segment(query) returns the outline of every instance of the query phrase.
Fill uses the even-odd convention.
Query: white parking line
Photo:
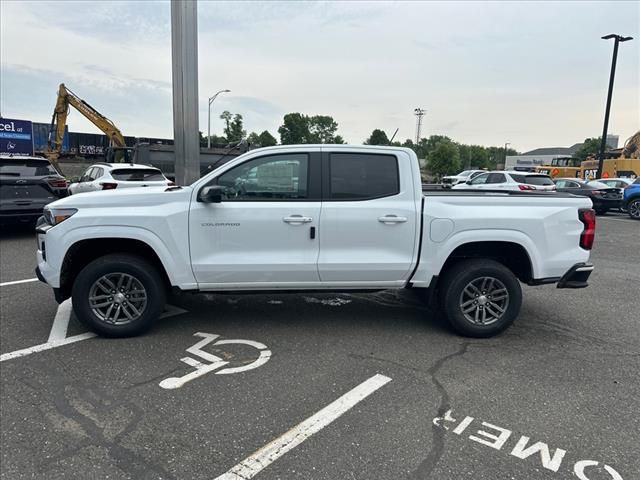
[[[96,337],[96,333],[88,332],[70,337],[66,337],[69,323],[72,311],[72,303],[70,298],[59,305],[56,314],[47,343],[41,344],[0,355],[0,362],[26,356],[35,353]],[[159,318],[165,318],[187,312],[187,310],[170,305],[166,305],[165,311]]]
[[[280,457],[300,444],[312,435],[331,423],[358,403],[389,382],[391,378],[378,374],[367,380],[299,424],[278,438],[274,440],[214,480],[248,480],[257,474]]]
[[[33,282],[38,281],[38,278],[30,278],[32,279],[27,279],[15,281],[12,281],[0,283],[0,287],[6,286],[19,284]]]

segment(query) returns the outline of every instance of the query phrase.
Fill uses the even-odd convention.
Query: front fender
[[[108,238],[129,239],[143,242],[153,249],[163,266],[171,284],[183,289],[198,288],[190,266],[189,252],[188,245],[178,245],[172,237],[163,239],[153,232],[143,227],[129,226],[117,226],[101,225],[99,226],[81,226],[59,233],[53,228],[47,232],[47,263],[54,275],[47,276],[47,283],[57,289],[60,285],[60,275],[65,255],[73,245],[83,240]]]

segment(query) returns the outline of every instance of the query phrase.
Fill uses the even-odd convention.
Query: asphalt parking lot
[[[163,319],[145,337],[111,340],[88,335],[67,304],[57,305],[49,288],[33,279],[35,239],[30,231],[3,228],[0,238],[0,395],[0,478],[94,479],[362,479],[534,479],[631,480],[640,478],[640,320],[638,298],[640,279],[640,223],[614,214],[598,218],[598,232],[592,258],[596,267],[587,290],[558,290],[554,286],[524,287],[523,312],[512,328],[501,336],[483,341],[454,336],[440,317],[408,293],[320,295],[182,295],[172,297]]]

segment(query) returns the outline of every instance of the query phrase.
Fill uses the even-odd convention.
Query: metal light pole
[[[211,106],[213,102],[220,93],[226,93],[231,92],[230,90],[226,89],[219,91],[211,97],[208,100],[208,119],[207,142],[207,148],[210,149],[211,147]]]
[[[603,131],[600,148],[597,174],[596,178],[601,178],[602,173],[607,136],[608,126],[610,110],[615,74],[617,58],[618,48],[619,43],[634,39],[631,37],[625,37],[615,34],[610,34],[600,38],[608,40],[614,38],[614,45],[612,62],[611,67],[609,85],[605,113]]]
[[[200,148],[198,118],[198,63],[197,20],[197,2],[193,0],[171,0],[172,73],[173,97],[174,148],[175,154],[175,176],[177,185],[188,185],[200,178]]]

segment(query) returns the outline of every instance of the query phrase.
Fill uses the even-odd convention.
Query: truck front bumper
[[[594,269],[593,265],[589,263],[578,263],[569,269],[560,279],[557,284],[557,288],[584,288],[588,286],[587,280]]]

